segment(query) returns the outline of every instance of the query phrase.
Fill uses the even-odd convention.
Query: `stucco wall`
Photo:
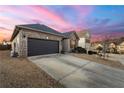
[[[61,52],[62,48],[62,44],[61,43],[62,37],[49,34],[39,32],[28,30],[24,30],[24,29],[20,31],[20,54],[18,55],[25,57],[26,57],[28,53],[27,54],[28,46],[27,41],[28,43],[27,39],[28,41],[28,37],[33,38],[46,39],[51,40],[55,40],[59,41],[59,52]]]
[[[85,38],[80,38],[78,45],[80,47],[85,48],[86,47],[86,43],[84,42],[86,42]]]
[[[86,42],[86,38],[85,37],[81,37],[83,38],[80,38],[78,45],[80,47],[84,48],[88,50],[90,50],[91,45],[90,42]]]

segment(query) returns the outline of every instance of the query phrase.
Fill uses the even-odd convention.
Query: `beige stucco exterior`
[[[69,52],[70,50],[70,39],[64,39],[62,43],[63,47],[62,45],[63,49],[64,52]]]

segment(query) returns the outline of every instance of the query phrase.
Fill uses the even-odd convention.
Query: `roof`
[[[21,27],[35,30],[43,32],[52,33],[58,35],[63,35],[61,33],[45,25],[41,24],[28,24],[24,25],[18,25],[16,26]]]
[[[23,25],[16,25],[14,32],[12,36],[11,41],[15,38],[18,33],[20,29],[27,29],[40,32],[46,33],[59,36],[66,38],[69,38],[72,34],[73,32],[75,34],[78,39],[79,39],[79,38],[75,31],[71,31],[63,33],[61,33],[45,25],[41,24],[27,24]]]
[[[55,35],[64,37],[65,36],[61,33],[45,25],[41,24],[27,24],[23,25],[16,25],[14,32],[11,39],[11,42],[18,33],[19,31],[19,29],[23,28],[24,29],[28,29],[41,32],[47,33]],[[16,31],[16,29],[17,29],[17,30]]]
[[[75,31],[68,31],[70,32],[61,33],[68,38],[71,37],[72,33],[73,35],[74,33],[79,40],[79,37]]]
[[[68,31],[70,32],[61,33],[64,35],[68,37],[70,37],[71,34],[75,32],[73,31]]]

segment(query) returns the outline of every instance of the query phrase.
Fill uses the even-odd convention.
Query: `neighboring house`
[[[116,51],[116,47],[118,46],[114,43],[110,43],[109,45],[109,49],[110,53],[115,53]]]
[[[124,41],[122,42],[118,45],[117,46],[117,50],[120,54],[124,53]]]
[[[81,31],[76,33],[78,34],[78,35],[80,39],[78,43],[78,46],[86,49],[89,50],[91,45],[90,42],[90,37],[91,37],[89,32],[87,31]]]
[[[110,43],[109,46],[109,48],[116,48],[116,44],[114,43]]]
[[[98,47],[102,47],[103,49],[103,45],[99,42],[95,42],[91,44],[92,51],[93,50],[97,50]]]
[[[16,26],[11,39],[12,45],[12,51],[17,52],[20,57],[34,56],[39,55],[49,54],[60,53],[63,51],[66,52],[70,52],[71,50],[71,49],[75,48],[78,44],[79,37],[78,36],[74,31],[72,32],[67,32],[72,34],[67,35],[67,33],[62,33],[58,32],[55,30],[47,26],[39,24],[28,24],[26,25],[18,25]]]

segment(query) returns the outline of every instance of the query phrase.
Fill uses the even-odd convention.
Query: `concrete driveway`
[[[109,55],[108,59],[111,60],[118,61],[122,64],[124,65],[124,54],[109,54]]]
[[[29,60],[30,60],[46,72],[66,87],[72,87],[70,88],[77,87],[111,87],[124,87],[124,70],[121,70],[117,69],[107,66],[93,62],[87,61],[89,60],[85,60],[69,55],[59,55],[57,56],[39,57],[30,57]]]

